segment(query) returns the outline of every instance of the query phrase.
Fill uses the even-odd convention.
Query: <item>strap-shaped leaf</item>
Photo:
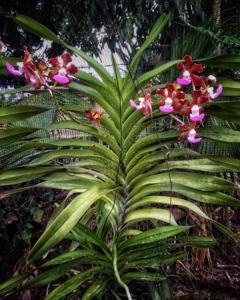
[[[141,159],[131,168],[132,164],[131,161],[128,165],[127,168],[128,172],[126,177],[127,179],[128,180],[135,177],[138,174],[143,173],[147,170],[151,168],[160,162],[160,161],[165,160],[167,163],[169,159],[171,159],[181,157],[183,158],[198,157],[200,156],[200,154],[190,149],[186,148],[177,148],[175,149],[163,150],[152,153],[147,154]]]
[[[92,249],[89,249],[85,250],[80,250],[70,251],[62,254],[54,258],[49,260],[41,266],[43,267],[59,265],[70,262],[76,260],[80,258],[89,257],[93,259],[102,260],[106,260],[106,256],[105,256],[97,251],[91,250]]]
[[[33,168],[32,167],[26,168],[21,168],[3,171],[0,175],[0,185],[7,185],[20,183],[32,180],[33,179],[41,177],[45,175],[58,169],[58,167],[56,166],[39,166],[41,167]]]
[[[130,194],[130,197],[134,195],[139,191],[146,185],[163,184],[167,183],[172,182],[173,186],[173,192],[174,190],[174,184],[178,184],[184,186],[193,188],[200,191],[230,191],[234,189],[234,184],[227,180],[213,176],[204,174],[199,175],[198,173],[188,172],[170,172],[157,175],[153,175],[146,178],[138,181],[133,188]]]
[[[230,206],[239,207],[240,205],[240,200],[233,197],[229,195],[223,194],[225,193],[215,191],[211,192],[201,191],[201,193],[198,189],[194,189],[187,186],[184,186],[180,184],[176,184],[174,183],[171,185],[169,181],[164,183],[151,185],[143,187],[135,196],[131,197],[131,201],[134,202],[140,200],[144,197],[150,195],[161,192],[174,192],[172,191],[179,193],[184,196],[188,197],[194,200],[204,203],[221,205],[226,206]]]
[[[49,284],[52,282],[53,282],[62,277],[72,269],[74,265],[74,263],[70,263],[59,266],[53,267],[53,268],[42,273],[38,275],[28,282],[27,283],[24,287],[27,288],[34,288],[44,286]]]
[[[202,136],[211,140],[213,140],[228,143],[240,143],[240,131],[238,131],[223,127],[212,126],[208,126],[200,129],[198,131]]]
[[[175,221],[174,217],[170,211],[165,209],[151,208],[147,209],[141,209],[132,211],[126,214],[125,217],[124,223],[130,225],[128,224],[136,223],[141,221],[150,220],[157,220],[162,221],[166,223],[168,223],[172,225],[177,225],[176,221]]]
[[[22,283],[23,280],[28,277],[29,274],[25,273],[22,274],[17,276],[12,277],[6,281],[0,284],[0,294],[1,294],[5,293],[10,292],[18,286],[18,284]]]
[[[228,69],[237,68],[235,69],[239,68],[240,64],[240,55],[236,55],[235,54],[231,55],[224,55],[216,56],[208,58],[200,59],[196,60],[197,63],[202,63],[212,67],[221,68],[226,68]]]
[[[83,123],[79,121],[79,122],[68,120],[51,124],[47,129],[49,130],[62,129],[71,129],[90,134],[91,135],[96,136],[101,140],[106,143],[110,145],[113,150],[118,154],[120,151],[120,149],[118,145],[113,137],[102,130],[96,128],[90,125],[84,124]]]
[[[95,273],[100,271],[102,269],[99,267],[95,267],[90,269],[89,269],[78,274],[72,277],[50,292],[45,299],[46,300],[55,300],[60,299],[73,292],[81,286],[84,282],[92,277]]]
[[[138,153],[138,150],[141,150],[146,147],[153,144],[163,144],[163,142],[172,141],[176,140],[176,139],[178,136],[178,132],[173,130],[169,130],[169,131],[160,132],[158,133],[154,133],[145,137],[141,138],[132,145],[127,152],[124,159],[125,164],[127,165],[130,160]]]
[[[162,14],[157,20],[150,32],[149,34],[142,45],[136,53],[130,63],[128,71],[126,75],[124,83],[125,83],[124,88],[125,86],[126,90],[129,85],[129,81],[133,80],[138,64],[144,52],[159,35],[160,33],[164,28],[168,22],[170,17],[170,14]]]
[[[93,299],[97,296],[100,296],[104,291],[107,287],[109,280],[108,278],[100,278],[96,280],[92,283],[92,284],[87,290],[84,294],[82,298],[82,300],[88,300]]]
[[[218,101],[214,102],[210,105],[211,106],[205,108],[205,112],[209,115],[228,121],[236,123],[239,123],[240,121],[240,101]]]
[[[123,280],[127,282],[134,280],[147,281],[154,281],[154,282],[166,280],[167,279],[166,276],[157,273],[145,272],[130,272],[123,275]]]
[[[13,142],[17,140],[30,134],[31,133],[35,132],[38,129],[30,128],[11,128],[9,129],[4,129],[0,130],[0,145],[7,144],[11,142]]]
[[[175,197],[163,196],[151,196],[143,198],[139,201],[135,202],[129,207],[133,208],[131,209],[146,205],[153,204],[163,204],[173,206],[178,206],[189,209],[196,213],[198,215],[206,219],[210,219],[198,206],[194,204],[189,201],[179,198]]]
[[[164,240],[171,237],[176,236],[176,235],[188,230],[191,226],[174,226],[168,225],[170,226],[162,226],[157,228],[151,229],[132,237],[122,243],[120,246],[121,251],[125,250],[123,249],[133,248],[137,245],[143,245],[155,242],[156,241]]]
[[[10,106],[2,108],[0,108],[0,123],[8,123],[17,121],[25,119],[46,111],[46,109],[41,107],[34,106],[28,105],[13,105],[15,106]]]
[[[164,254],[160,253],[156,254],[151,257],[151,254],[147,255],[150,258],[142,258],[134,260],[128,261],[126,261],[122,269],[122,271],[124,271],[133,268],[143,268],[141,267],[147,268],[145,267],[154,268],[159,267],[159,266],[172,264],[179,260],[183,258],[187,255],[187,253],[183,251],[176,252],[178,253]]]
[[[63,239],[71,230],[75,226],[79,220],[95,201],[105,194],[110,191],[107,189],[101,189],[97,186],[92,188],[76,197],[56,218],[47,228],[32,249],[29,255],[28,260],[30,262],[34,262],[50,249]]]

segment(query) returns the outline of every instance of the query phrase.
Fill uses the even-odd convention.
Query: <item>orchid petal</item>
[[[181,85],[189,85],[191,83],[191,79],[177,78],[177,83]]]
[[[34,75],[31,75],[29,79],[32,84],[35,84],[37,80],[36,79]]]
[[[130,103],[131,107],[133,107],[133,108],[138,110],[142,108],[139,104],[138,106],[131,98]]]
[[[70,82],[68,81],[70,81],[68,77],[64,75],[57,74],[53,76],[53,79],[57,82],[62,84],[66,84]]]
[[[216,92],[213,96],[214,96],[213,99],[217,98],[218,97],[222,94],[223,90],[223,88],[221,84],[219,84],[219,85]]]
[[[23,73],[23,71],[21,67],[20,66],[18,70],[14,68],[14,66],[12,64],[8,63],[6,63],[6,67],[7,69],[12,75],[17,76],[21,76]]]

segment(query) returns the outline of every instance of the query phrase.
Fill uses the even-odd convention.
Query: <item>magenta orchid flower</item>
[[[159,110],[162,112],[171,113],[173,110],[173,105],[172,107],[173,101],[170,97],[167,97],[164,102],[164,105],[159,106]]]
[[[221,84],[219,84],[217,89],[215,93],[214,94],[214,89],[213,87],[209,87],[208,90],[209,96],[211,99],[215,99],[221,95],[223,91],[223,88]]]
[[[69,53],[65,53],[60,56],[56,58],[51,58],[49,59],[49,63],[56,69],[49,73],[49,75],[53,80],[61,84],[67,84],[70,82],[72,75],[74,75],[78,70],[76,66],[72,63],[72,59]]]
[[[188,137],[187,138],[190,143],[199,143],[202,139],[202,137],[201,139],[197,133],[196,133],[195,129],[191,129],[188,134]]]
[[[23,73],[23,63],[17,63],[18,69],[17,69],[11,64],[7,62],[6,65],[7,70],[13,75],[17,77],[22,75]]]
[[[189,85],[192,81],[196,86],[197,81],[199,81],[199,80],[198,76],[194,75],[194,73],[200,73],[203,71],[202,66],[201,64],[193,64],[193,61],[190,55],[185,55],[184,58],[184,62],[186,63],[179,63],[177,66],[178,68],[183,70],[183,71],[182,75],[178,78],[177,79],[177,83],[181,85]]]
[[[201,113],[200,115],[200,107],[197,105],[193,105],[191,109],[190,120],[193,121],[202,121],[204,119],[205,115],[206,114]]]

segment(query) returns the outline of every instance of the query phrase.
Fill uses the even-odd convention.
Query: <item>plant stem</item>
[[[117,252],[115,243],[114,242],[113,251],[113,265],[115,276],[120,286],[121,286],[125,289],[128,300],[132,300],[132,299],[128,286],[124,283],[120,277],[120,275],[118,271],[117,262]]]

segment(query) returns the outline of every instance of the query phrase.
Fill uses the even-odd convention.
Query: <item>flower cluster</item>
[[[216,81],[216,77],[212,75],[205,77],[200,75],[203,71],[202,65],[193,63],[191,56],[185,54],[184,58],[184,62],[179,63],[177,67],[183,71],[174,83],[167,83],[164,88],[158,89],[155,93],[160,97],[159,110],[164,113],[169,113],[171,117],[179,123],[178,129],[181,131],[179,138],[180,141],[186,139],[191,143],[197,143],[201,141],[201,137],[196,130],[205,117],[204,110],[205,107],[210,105],[212,100],[221,95],[223,89],[221,84],[219,84],[215,92],[214,88]],[[129,100],[132,107],[138,110],[143,110],[144,116],[152,113],[151,103],[147,98],[152,94],[148,91],[144,98],[139,98],[139,106],[133,100]],[[188,95],[181,89],[186,86],[191,86],[192,88],[191,92]],[[146,110],[146,105],[149,108]]]
[[[65,53],[58,57],[49,59],[49,63],[47,63],[43,60],[38,61],[34,61],[34,60],[26,47],[25,46],[24,53],[24,57],[22,62],[17,62],[17,69],[11,64],[7,62],[6,65],[7,70],[14,76],[19,76],[24,75],[26,82],[32,84],[35,89],[45,88],[49,88],[49,82],[63,84],[65,85],[70,83],[71,79],[75,73],[77,73],[78,69],[75,65],[71,63],[72,59],[69,53]]]

